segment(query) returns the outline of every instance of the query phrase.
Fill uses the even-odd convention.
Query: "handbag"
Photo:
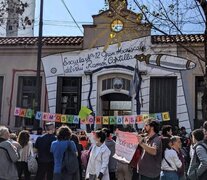
[[[29,153],[30,151],[29,155],[30,154],[28,158],[28,171],[33,174],[37,173],[38,168],[38,164],[36,158],[35,158],[33,150],[31,146],[33,145],[30,145],[29,148]]]

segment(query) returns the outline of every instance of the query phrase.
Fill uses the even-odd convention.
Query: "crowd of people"
[[[31,175],[33,175],[35,180],[80,180],[84,179],[93,180],[207,180],[207,121],[204,123],[202,128],[194,130],[189,135],[186,131],[185,127],[175,131],[171,125],[164,125],[161,130],[158,122],[152,119],[148,119],[145,123],[143,130],[137,133],[138,145],[133,157],[129,164],[114,158],[116,142],[116,136],[112,137],[110,130],[106,128],[100,129],[92,133],[92,140],[85,131],[73,132],[68,126],[64,125],[56,129],[54,123],[45,123],[45,133],[39,132],[36,140],[31,142],[31,133],[26,130],[22,130],[17,134],[10,132],[8,128],[4,126],[0,126],[0,180],[28,180],[32,179]],[[128,128],[122,128],[122,131],[129,131]],[[130,131],[133,131],[131,127]]]

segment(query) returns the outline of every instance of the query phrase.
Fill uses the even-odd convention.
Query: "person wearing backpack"
[[[194,145],[193,147],[194,151],[187,174],[189,179],[192,180],[206,180],[207,174],[207,146],[204,142],[204,133],[202,129],[197,129],[192,132],[192,140]]]
[[[79,178],[79,173],[78,156],[78,152],[74,142],[70,140],[72,133],[71,129],[67,126],[61,126],[57,131],[57,140],[52,142],[50,151],[52,152],[54,159],[54,171],[53,180],[78,180]]]
[[[93,146],[91,150],[87,168],[86,175],[86,179],[93,180],[110,180],[109,176],[109,172],[108,167],[110,155],[111,153],[105,143],[106,135],[104,131],[99,130],[94,133],[94,139],[96,143],[97,144]]]

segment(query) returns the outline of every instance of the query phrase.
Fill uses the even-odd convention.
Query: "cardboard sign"
[[[19,116],[20,114],[21,108],[16,107],[14,111],[14,116]]]
[[[42,120],[42,112],[37,112],[35,118],[37,120]]]
[[[103,116],[103,123],[104,125],[108,125],[109,123],[109,117],[107,116]]]
[[[116,124],[116,117],[115,116],[111,116],[109,117],[110,123],[110,125],[112,125]]]
[[[74,124],[79,124],[79,117],[78,116],[74,116],[73,123]]]
[[[102,124],[102,117],[100,116],[96,116],[95,120],[96,124]]]
[[[124,132],[120,131],[116,131],[117,139],[116,138],[115,153],[114,158],[125,163],[130,163],[133,157],[138,145],[138,141],[137,134],[135,133]]]
[[[21,109],[19,115],[21,117],[25,117],[26,115],[27,110],[25,109]]]
[[[170,117],[169,112],[166,112],[162,113],[163,122],[164,121],[169,121],[170,119]]]

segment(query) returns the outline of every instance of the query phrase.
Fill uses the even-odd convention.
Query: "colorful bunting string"
[[[149,118],[153,118],[160,122],[165,121],[170,121],[170,116],[169,112],[156,113],[148,114],[137,115],[119,116],[95,116],[89,115],[85,116],[90,112],[87,109],[83,108],[85,112],[84,114],[80,119],[80,115],[69,115],[55,114],[44,112],[37,112],[34,115],[34,111],[35,110],[16,107],[14,112],[14,116],[23,117],[31,119],[34,116],[36,120],[45,121],[55,122],[71,124],[92,124],[115,125],[119,125],[126,124],[124,125],[133,124],[139,124],[143,123]]]

